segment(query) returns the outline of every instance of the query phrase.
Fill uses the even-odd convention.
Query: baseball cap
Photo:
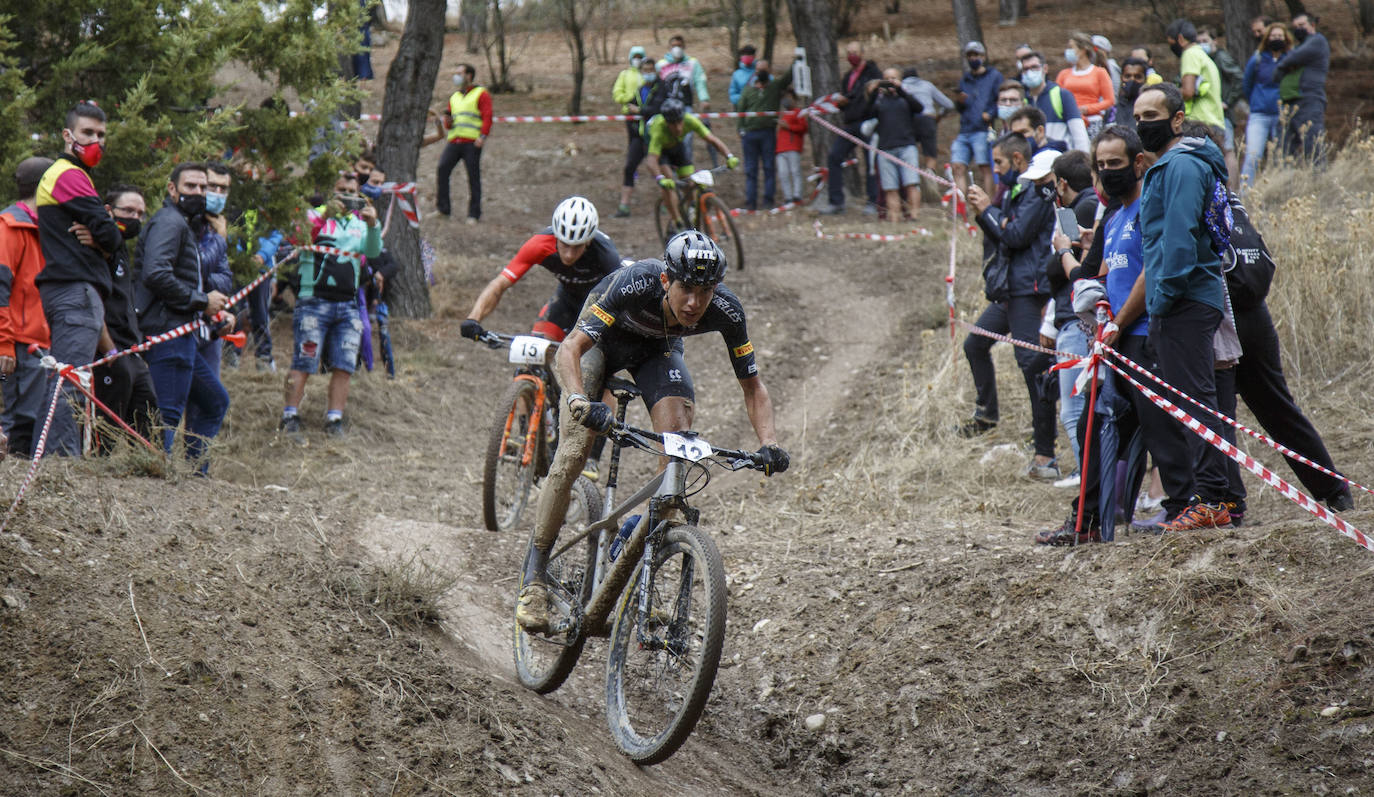
[[[1093,46],[1105,52],[1110,53],[1112,50],[1112,44],[1108,38],[1100,34],[1091,36],[1091,42]]]
[[[986,50],[983,44],[977,41],[970,41],[963,47],[963,53],[966,55],[971,52],[975,52],[979,54],[986,54]]]
[[[1034,181],[1040,180],[1051,173],[1054,163],[1061,153],[1048,148],[1034,155],[1026,171],[1020,177],[1027,180]]]

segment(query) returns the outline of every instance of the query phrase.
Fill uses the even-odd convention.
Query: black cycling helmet
[[[681,100],[671,98],[664,101],[661,106],[660,112],[665,121],[670,123],[674,123],[682,121],[686,112],[686,107]]]
[[[674,235],[667,243],[664,254],[666,272],[671,279],[695,286],[712,285],[722,282],[727,266],[725,255],[707,235],[697,230],[687,230]]]

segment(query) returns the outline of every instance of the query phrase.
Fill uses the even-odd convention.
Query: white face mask
[[[1067,48],[1064,52],[1064,56],[1066,61],[1071,64],[1076,64],[1078,60],[1078,55],[1076,49],[1072,48]]]
[[[642,56],[635,55],[630,58],[630,62],[632,66],[637,68],[644,60]]]
[[[683,46],[674,46],[669,51],[671,58],[675,61],[680,61],[683,59],[685,52]]]
[[[462,74],[453,74],[452,81],[455,86],[460,87],[466,85],[466,75]]]

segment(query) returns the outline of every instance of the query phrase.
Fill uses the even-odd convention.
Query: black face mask
[[[1266,43],[1266,48],[1271,52],[1282,52],[1286,47],[1286,43],[1281,40],[1271,40]]]
[[[1099,169],[1099,176],[1104,192],[1110,197],[1123,199],[1133,191],[1138,181],[1133,164],[1117,169]]]
[[[1293,28],[1292,33],[1297,42],[1301,43],[1306,40],[1309,34],[1304,28]]]
[[[1137,132],[1146,151],[1153,153],[1160,153],[1164,151],[1170,142],[1175,136],[1172,126],[1172,120],[1168,118],[1150,121],[1138,121],[1137,126]]]
[[[115,221],[123,236],[124,240],[131,240],[137,237],[141,228],[141,219],[128,219],[115,217]]]
[[[204,195],[195,195],[181,194],[176,201],[176,205],[178,209],[183,215],[189,219],[197,217],[202,217],[205,213],[206,206]]]
[[[1183,49],[1176,41],[1169,44],[1170,48],[1175,56],[1181,56]]]
[[[1122,80],[1120,88],[1120,98],[1123,102],[1118,104],[1132,105],[1138,96],[1142,86],[1142,83],[1132,80]]]

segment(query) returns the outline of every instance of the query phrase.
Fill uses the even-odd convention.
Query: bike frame
[[[534,404],[531,410],[531,422],[522,448],[521,467],[528,467],[533,460],[543,423],[543,411],[546,400],[546,389],[544,380],[533,373],[520,373],[515,376],[514,381],[527,381],[533,384],[536,392]],[[502,451],[509,439],[515,415],[513,410],[507,417],[502,442]]]

